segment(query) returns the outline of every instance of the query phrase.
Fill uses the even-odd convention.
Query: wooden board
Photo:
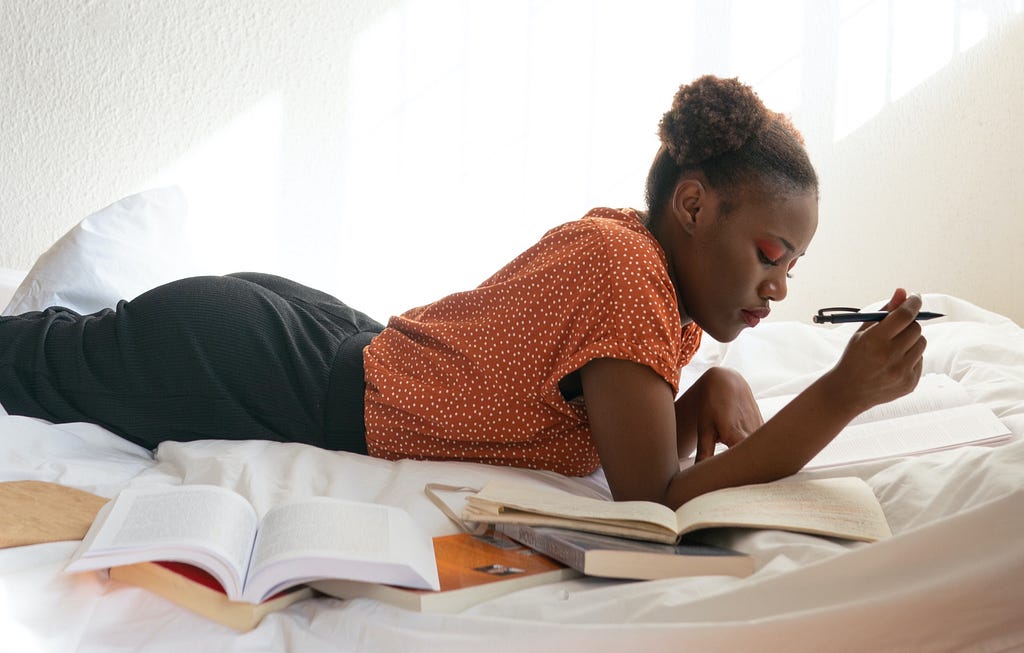
[[[0,548],[19,546],[57,541],[80,540],[84,537],[97,512],[110,499],[87,492],[59,484],[41,481],[9,481],[0,483]]]

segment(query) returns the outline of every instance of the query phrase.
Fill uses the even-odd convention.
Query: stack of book
[[[66,569],[72,572],[109,569],[110,577],[151,591],[200,614],[240,630],[254,628],[265,615],[320,593],[342,598],[373,598],[413,610],[453,613],[502,594],[581,575],[640,580],[709,574],[747,576],[755,571],[751,556],[697,541],[694,533],[720,527],[780,529],[869,542],[890,536],[883,510],[866,482],[853,476],[728,488],[701,495],[674,511],[654,502],[615,502],[586,498],[560,491],[494,482],[467,498],[462,519],[494,526],[487,536],[463,534],[430,538],[405,511],[389,506],[315,497],[274,507],[261,518],[243,497],[222,487],[198,485],[125,490],[112,500],[52,483],[25,481],[0,482],[0,510],[7,518],[0,530],[0,547],[85,538]],[[925,376],[919,389],[907,397],[864,413],[812,462],[820,466],[914,454],[973,444],[999,444],[1011,433],[987,408],[971,402],[965,391],[948,376]],[[781,398],[762,410],[768,416],[789,398]]]
[[[112,579],[142,587],[195,612],[242,631],[255,627],[265,615],[320,593],[341,598],[374,598],[413,610],[453,613],[502,594],[581,575],[637,580],[711,574],[746,576],[754,571],[753,559],[741,553],[686,540],[681,535],[700,529],[721,526],[781,528],[868,541],[889,535],[878,501],[860,478],[840,478],[724,489],[697,497],[675,512],[655,503],[601,501],[557,491],[493,483],[466,499],[465,519],[498,525],[488,536],[461,534],[431,538],[403,511],[394,507],[318,497],[276,506],[258,520],[255,509],[241,496],[222,487],[198,485],[124,490],[112,501],[52,484],[20,483],[0,484],[0,505],[31,506],[40,525],[66,524],[62,532],[20,533],[10,544],[78,537],[85,523],[92,523],[66,570],[73,572],[108,569]]]

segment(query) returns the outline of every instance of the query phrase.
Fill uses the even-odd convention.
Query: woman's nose
[[[780,302],[784,300],[788,293],[787,273],[784,271],[779,274],[774,274],[765,279],[760,290],[760,296],[771,301]]]

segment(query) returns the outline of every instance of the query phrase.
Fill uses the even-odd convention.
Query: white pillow
[[[186,232],[187,207],[183,192],[177,186],[149,190],[125,198],[85,218],[40,256],[17,289],[2,314],[11,315],[44,309],[50,306],[63,306],[84,314],[115,306],[119,300],[131,298],[157,285],[192,274],[193,264]]]
[[[27,275],[25,271],[16,270],[5,268],[0,268],[0,304],[5,305],[10,302],[17,288]]]

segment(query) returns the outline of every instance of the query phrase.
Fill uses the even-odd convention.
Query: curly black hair
[[[761,189],[777,192],[818,192],[818,179],[805,148],[802,136],[786,116],[768,110],[753,90],[735,78],[727,79],[707,75],[680,87],[668,112],[664,114],[658,128],[662,144],[648,174],[646,192],[648,208],[652,217],[660,214],[669,200],[681,175],[688,171],[702,171],[713,188],[727,194],[740,190],[746,183],[761,183]]]

